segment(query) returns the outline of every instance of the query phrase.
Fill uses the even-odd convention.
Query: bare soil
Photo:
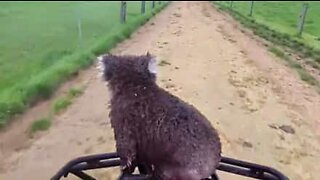
[[[159,85],[185,100],[195,105],[212,123],[218,129],[223,145],[223,155],[258,163],[276,168],[295,180],[317,180],[320,176],[320,96],[315,90],[300,79],[296,72],[283,64],[281,60],[269,53],[264,44],[243,30],[241,26],[230,17],[214,8],[209,2],[173,2],[164,10],[137,31],[133,36],[112,50],[113,54],[142,54],[148,51],[157,56],[160,63],[158,81]],[[48,179],[61,167],[68,161],[76,157],[89,154],[108,152],[115,150],[113,132],[110,126],[108,116],[108,101],[110,96],[107,88],[97,75],[97,70],[93,67],[78,75],[80,80],[74,81],[72,85],[86,84],[85,93],[80,97],[63,113],[54,118],[53,126],[47,131],[39,134],[34,139],[28,139],[25,132],[28,123],[22,123],[27,122],[45,112],[49,102],[45,102],[33,108],[19,119],[14,125],[0,134],[1,143],[0,166],[0,179],[18,180],[22,179],[39,180]],[[115,179],[118,175],[118,169],[107,170],[92,172],[102,179]],[[219,173],[226,179],[239,179],[234,176],[229,176],[224,173]]]

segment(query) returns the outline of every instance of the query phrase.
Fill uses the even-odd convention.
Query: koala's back
[[[190,170],[197,170],[200,175],[208,176],[214,172],[220,160],[221,146],[218,134],[207,119],[195,108],[191,105],[164,91],[161,91],[161,97],[163,98],[162,107],[166,109],[167,115],[164,119],[163,123],[158,127],[160,132],[163,143],[161,147],[164,147],[169,150],[168,159],[171,159],[171,163],[176,163],[184,167],[190,167]]]
[[[121,116],[126,116],[127,122],[123,122],[124,127],[118,127],[118,132],[127,133],[131,133],[135,138],[137,145],[137,151],[139,160],[153,165],[160,171],[165,171],[162,175],[166,174],[186,174],[187,171],[193,172],[195,177],[207,177],[215,172],[215,170],[220,160],[221,146],[217,132],[210,124],[210,123],[197,109],[162,89],[157,87],[153,87],[142,92],[137,92],[136,96],[128,97],[121,97],[122,101],[127,101],[118,104],[125,109],[118,111]],[[128,129],[126,126],[130,126]]]

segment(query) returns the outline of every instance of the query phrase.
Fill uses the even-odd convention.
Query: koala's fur
[[[156,63],[153,56],[148,54],[140,56],[120,56],[108,55],[100,56],[99,60],[103,78],[107,82],[112,93],[110,118],[116,141],[116,148],[124,168],[123,171],[127,170],[131,172],[137,164],[144,164],[152,170],[153,175],[153,179],[178,180],[198,180],[206,178],[215,173],[215,171],[221,158],[221,145],[219,137],[216,131],[209,122],[197,109],[161,88],[156,83],[155,67]]]

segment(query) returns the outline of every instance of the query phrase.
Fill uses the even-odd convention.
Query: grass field
[[[151,17],[155,12],[160,10],[160,6],[156,2],[156,8],[152,10],[150,1],[146,3],[146,13],[141,16],[140,9],[140,1],[136,1],[127,3],[127,23],[124,25],[120,23],[120,2],[0,2],[0,50],[0,126],[5,125],[9,119],[16,114],[23,112],[27,107],[42,99],[48,98],[61,83],[76,73],[79,69],[84,68],[92,63],[95,55],[107,51],[117,43],[122,40],[130,36],[133,31]],[[79,33],[79,26],[81,23],[81,39]]]
[[[246,27],[251,29],[253,33],[273,43],[273,46],[269,50],[277,56],[281,57],[289,66],[297,71],[301,79],[314,86],[320,93],[320,83],[304,68],[295,60],[289,57],[290,53],[285,50],[289,48],[296,54],[301,56],[305,63],[320,71],[320,22],[317,18],[320,14],[320,2],[309,2],[309,9],[306,18],[306,24],[302,37],[297,36],[297,27],[298,17],[302,8],[303,2],[254,2],[253,16],[249,17],[251,1],[241,2],[233,2],[231,7],[231,2],[221,1],[214,3],[221,9],[228,12],[237,20]]]
[[[274,43],[274,44],[293,49],[296,53],[300,54],[304,58],[310,58],[315,61],[308,61],[308,63],[315,67],[320,67],[320,21],[316,18],[320,17],[320,2],[307,2],[309,5],[309,9],[306,17],[306,21],[304,31],[301,37],[297,37],[297,27],[298,17],[302,8],[303,2],[273,2],[254,2],[253,16],[251,18],[249,15],[251,1],[237,2],[233,2],[232,8],[230,8],[230,2],[223,1],[219,1],[215,3],[222,9],[227,11],[243,24],[247,27],[252,29],[254,33]]]
[[[303,33],[302,38],[295,38],[308,44],[313,47],[320,48],[320,2],[304,1],[305,2],[300,1],[266,2],[255,1],[254,3],[253,14],[252,18],[257,22],[266,25],[272,29],[289,35],[295,37],[297,36],[297,28],[298,18],[301,12],[303,3],[306,2],[309,4]],[[238,12],[243,15],[248,16],[250,11],[251,1],[244,1],[240,2],[234,1],[232,5],[232,9]],[[223,1],[219,1],[217,2],[226,6],[226,7],[230,7],[229,2]]]

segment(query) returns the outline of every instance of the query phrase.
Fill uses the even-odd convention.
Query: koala
[[[203,114],[202,114],[192,105],[171,94],[157,85],[156,81],[157,67],[157,62],[154,56],[148,53],[145,55],[126,55],[118,56],[109,54],[98,57],[99,64],[98,68],[111,93],[110,107],[110,111],[109,115],[116,142],[116,150],[120,157],[122,169],[123,173],[132,173],[137,165],[141,165],[146,172],[151,175],[151,179],[168,180],[198,180],[207,178],[214,174],[221,159],[221,145],[219,136],[217,132]]]

